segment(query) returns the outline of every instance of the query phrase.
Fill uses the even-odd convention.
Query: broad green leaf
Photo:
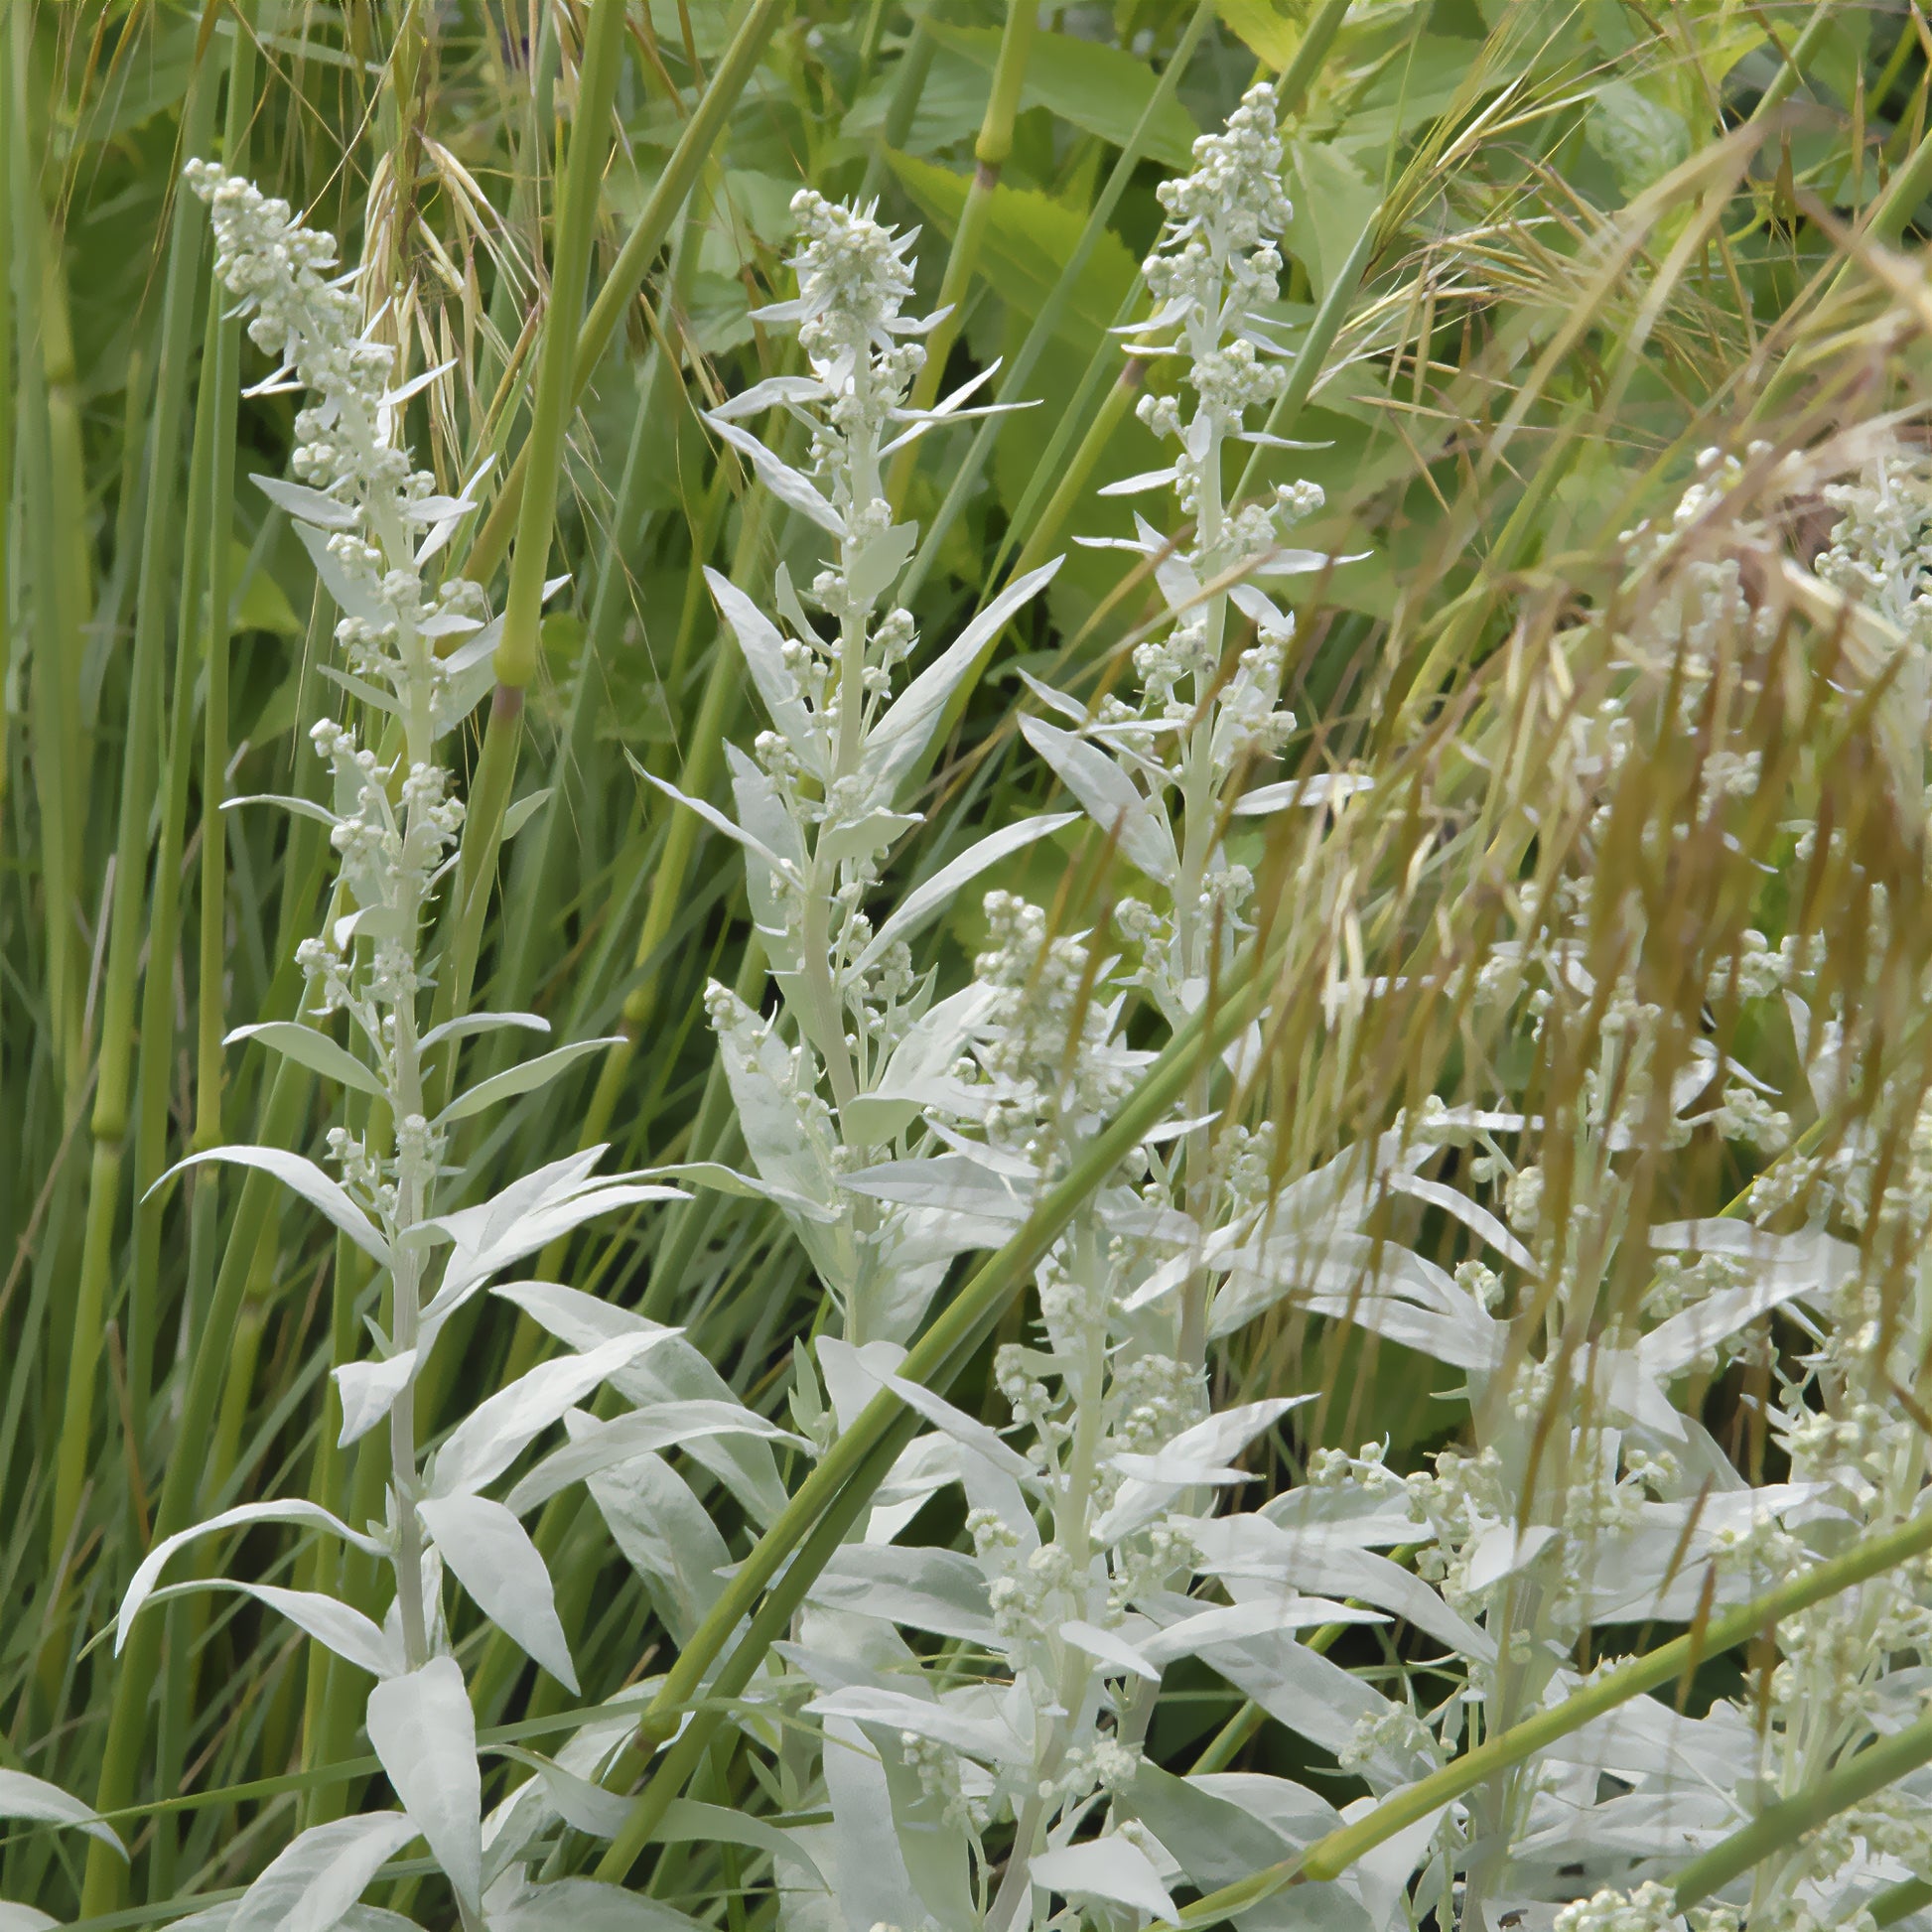
[[[1288,67],[1301,43],[1304,25],[1290,0],[1217,0],[1216,10],[1223,24],[1255,53],[1264,65],[1279,70]]]
[[[1030,319],[1039,313],[1076,246],[1086,219],[1086,210],[1034,190],[1001,186],[994,191],[982,246],[982,273],[1001,297]],[[1138,275],[1138,266],[1123,242],[1110,231],[1099,238],[1057,319],[1055,332],[1081,350],[1090,350],[1103,341]],[[968,176],[896,152],[888,157],[902,186],[928,220],[949,238],[956,229],[970,185]]]
[[[1295,211],[1286,236],[1288,247],[1307,269],[1317,299],[1322,297],[1376,215],[1381,195],[1359,168],[1335,147],[1296,141],[1291,148],[1294,181],[1290,193]]]
[[[1125,146],[1157,89],[1158,77],[1145,63],[1121,48],[1064,34],[1037,32],[1029,51],[1021,96],[1022,107],[1042,107],[1068,123],[1117,147]],[[1172,98],[1155,117],[1144,145],[1146,155],[1181,172],[1191,165],[1193,143],[1199,131],[1186,109]],[[990,74],[996,64],[1002,35],[999,29],[962,27],[928,19],[925,30],[944,48],[960,55]]]

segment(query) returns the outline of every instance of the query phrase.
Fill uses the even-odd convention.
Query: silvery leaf
[[[1175,1904],[1142,1847],[1124,1837],[1112,1836],[1078,1845],[1062,1847],[1034,1857],[1028,1874],[1033,1883],[1064,1895],[1098,1898],[1178,1925]]]
[[[474,1916],[482,1913],[481,1778],[477,1761],[475,1721],[461,1669],[451,1657],[437,1657],[416,1671],[380,1682],[369,1695],[366,1718],[371,1744],[416,1830],[420,1832],[460,1898]]]
[[[1106,837],[1117,838],[1121,851],[1139,870],[1163,884],[1172,884],[1179,865],[1173,835],[1159,803],[1146,797],[1111,758],[1094,746],[1037,718],[1022,717],[1021,729],[1029,744],[1041,756]]]
[[[1059,558],[1011,582],[907,687],[868,734],[862,763],[863,772],[874,778],[889,797],[925,750],[952,695],[974,667],[982,652],[989,649],[1011,617],[1049,582],[1059,567]]]
[[[228,1529],[263,1522],[276,1522],[329,1531],[369,1556],[386,1555],[386,1545],[379,1540],[356,1533],[321,1505],[301,1500],[258,1502],[238,1505],[167,1538],[155,1546],[139,1566],[125,1592],[116,1620],[115,1655],[120,1654],[133,1619],[154,1588],[168,1558],[191,1541]]]
[[[424,1499],[416,1507],[446,1565],[487,1617],[574,1695],[580,1691],[567,1640],[557,1614],[552,1583],[542,1557],[514,1513],[503,1505],[473,1494],[456,1494]]]
[[[161,1176],[156,1187],[174,1174],[205,1162],[216,1162],[260,1170],[273,1175],[323,1212],[328,1219],[381,1266],[388,1266],[391,1258],[387,1242],[346,1191],[312,1161],[280,1150],[238,1144],[189,1156]]]
[[[303,1832],[273,1860],[235,1905],[226,1932],[329,1932],[341,1925],[385,1863],[420,1833],[415,1823],[402,1813],[386,1811],[341,1819]]]
[[[808,479],[781,461],[751,433],[714,414],[706,418],[716,435],[750,460],[759,479],[774,497],[838,539],[846,535],[843,517]]]
[[[223,1045],[253,1039],[342,1085],[381,1099],[386,1091],[376,1073],[322,1031],[293,1022],[270,1022],[233,1029],[224,1036]]]
[[[454,1098],[433,1123],[439,1128],[477,1114],[491,1105],[540,1088],[584,1056],[623,1043],[621,1035],[601,1037],[567,1044],[503,1070]]]
[[[0,1817],[76,1828],[126,1859],[127,1852],[118,1834],[89,1806],[50,1782],[23,1772],[0,1769]]]
[[[822,777],[823,756],[819,748],[820,734],[799,691],[796,679],[784,660],[784,638],[753,601],[720,573],[707,567],[705,579],[735,638],[772,724],[809,768]]]
[[[806,1449],[804,1441],[738,1403],[698,1400],[656,1405],[595,1425],[537,1464],[511,1491],[507,1504],[519,1515],[537,1507],[567,1486],[639,1455],[721,1435],[748,1435]]]
[[[272,476],[253,474],[250,480],[278,506],[303,523],[334,531],[354,529],[360,520],[359,513],[354,507],[310,487]]]
[[[912,890],[882,923],[850,969],[855,973],[863,972],[880,959],[891,945],[913,934],[931,917],[952,905],[964,885],[997,862],[1040,838],[1052,834],[1073,821],[1072,814],[1045,814],[989,834]]]
[[[435,1455],[428,1494],[441,1497],[477,1491],[499,1475],[542,1431],[558,1422],[582,1397],[671,1335],[670,1329],[619,1336],[585,1352],[540,1364],[480,1405],[449,1437]]]
[[[821,1606],[890,1620],[900,1625],[976,1644],[995,1646],[1000,1638],[990,1612],[985,1576],[971,1558],[949,1550],[861,1543],[845,1545],[833,1555],[809,1590],[807,1599]]]

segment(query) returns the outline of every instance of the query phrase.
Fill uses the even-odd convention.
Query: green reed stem
[[[536,670],[543,598],[569,424],[577,397],[577,346],[597,217],[600,187],[611,148],[611,122],[623,46],[624,0],[594,0],[583,51],[576,113],[571,127],[554,229],[548,305],[540,347],[532,425],[521,457],[534,471],[522,492],[500,639],[494,657],[496,688],[469,803],[455,893],[452,942],[439,986],[437,1011],[444,1019],[465,1009],[481,943],[521,736],[524,691]],[[444,1055],[441,1086],[448,1093],[455,1055]]]
[[[282,1200],[280,1184],[265,1173],[251,1170],[241,1186],[204,1323],[195,1339],[179,1428],[173,1437],[179,1451],[168,1455],[153,1528],[157,1541],[188,1526],[201,1492],[204,1464],[196,1447],[209,1442],[230,1362],[230,1344],[261,1235]],[[166,1618],[137,1618],[116,1669],[96,1795],[96,1810],[112,1811],[131,1803],[146,1742],[150,1699],[156,1693],[161,1636]],[[254,1138],[266,1145],[286,1145],[294,1138],[308,1106],[315,1076],[286,1058],[278,1066],[264,1102]],[[113,1910],[125,1896],[126,1868],[116,1854],[90,1843],[82,1887],[82,1913],[92,1915]]]
[[[1932,1760],[1932,1717],[1924,1718],[1874,1742],[1840,1763],[1806,1790],[1772,1806],[1686,1864],[1672,1882],[1678,1910],[1687,1909],[1763,1863],[1793,1849],[1800,1840],[1842,1813]]]
[[[172,556],[176,473],[204,215],[191,195],[176,194],[164,297],[161,360],[164,368],[149,455],[146,515],[134,633],[129,662],[129,722],[123,745],[119,815],[99,1029],[100,1054],[91,1123],[92,1163],[80,1274],[75,1293],[64,1414],[56,1453],[56,1479],[50,1532],[51,1576],[75,1524],[87,1475],[104,1308],[113,1257],[135,1051],[134,1009],[138,968],[147,932],[148,837],[154,803],[155,759],[162,719],[162,655],[165,636],[165,589]],[[207,141],[217,74],[205,56],[193,83],[184,133]],[[137,1313],[145,1333],[152,1333],[152,1304]],[[155,971],[166,977],[172,961],[156,960]],[[164,1079],[165,1052],[153,1075]]]
[[[723,58],[715,68],[637,220],[619,253],[578,334],[570,399],[573,405],[582,395],[705,165],[715,156],[729,117],[755,72],[788,0],[755,0]],[[469,551],[465,574],[486,584],[499,563],[520,520],[520,500],[533,456],[527,443],[516,459]]]
[[[17,320],[20,471],[24,488],[23,520],[33,597],[30,666],[30,745],[39,814],[48,1017],[65,1103],[73,1106],[85,1077],[84,1016],[87,963],[77,928],[84,804],[77,683],[83,640],[80,589],[72,580],[71,547],[59,540],[50,354],[50,244],[39,172],[34,160],[33,49],[30,8],[18,3],[9,8],[7,143],[12,253],[9,261]]]
[[[935,306],[944,313],[926,341],[926,358],[907,397],[911,409],[929,408],[937,397],[950,353],[963,324],[967,294],[976,272],[983,238],[1004,169],[1012,149],[1013,131],[1039,10],[1031,0],[1009,0],[988,100],[974,148],[976,167],[951,243]],[[889,475],[885,491],[897,514],[903,502],[918,456],[917,442],[898,452]]]

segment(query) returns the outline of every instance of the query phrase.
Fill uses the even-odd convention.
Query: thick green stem
[[[1839,1764],[1810,1788],[1772,1806],[1691,1862],[1675,1877],[1673,1888],[1679,1911],[1701,1901],[1760,1863],[1794,1848],[1800,1839],[1932,1759],[1932,1716],[1881,1738]]]
[[[26,483],[23,522],[34,599],[30,667],[30,744],[39,816],[49,1017],[65,1105],[75,1107],[86,1076],[83,1021],[87,964],[77,925],[85,787],[77,686],[83,644],[84,585],[74,581],[72,543],[61,541],[57,500],[52,362],[58,361],[59,317],[50,317],[55,269],[34,145],[32,9],[16,3],[8,20],[7,143],[12,253],[8,263],[17,317],[20,474]]]
[[[242,1184],[205,1322],[195,1341],[175,1452],[168,1456],[153,1527],[157,1542],[187,1527],[197,1504],[205,1463],[191,1447],[209,1441],[229,1365],[230,1344],[263,1229],[282,1201],[279,1181],[252,1170]],[[96,1809],[107,1814],[124,1808],[133,1800],[147,1733],[149,1701],[156,1691],[160,1641],[168,1619],[154,1616],[135,1619],[116,1673],[96,1794]],[[291,1060],[281,1062],[267,1097],[254,1139],[265,1145],[285,1145],[295,1136],[307,1108],[314,1076]],[[125,1896],[127,1868],[116,1853],[90,1843],[82,1891],[82,1916],[102,1914],[117,1907]]]
[[[497,683],[461,848],[454,928],[438,991],[438,1018],[463,1012],[468,1004],[521,739],[524,691],[536,671],[543,596],[569,424],[578,395],[579,333],[603,177],[611,145],[612,110],[621,64],[624,0],[595,0],[584,44],[578,95],[555,220],[549,295],[539,355],[532,425],[519,462],[528,466],[517,516],[515,545],[494,666]],[[454,1055],[444,1055],[441,1091],[447,1095]]]
[[[174,490],[184,387],[177,381],[162,398],[149,455],[148,498],[134,635],[129,665],[129,726],[124,739],[119,816],[100,1019],[100,1053],[91,1124],[93,1159],[81,1267],[76,1292],[50,1534],[53,1573],[74,1527],[86,1478],[105,1304],[117,1223],[135,1048],[135,994],[141,954],[147,938],[148,836],[154,802],[154,762],[160,732],[166,580],[172,564]],[[204,215],[192,196],[178,194],[171,234],[164,314],[164,364],[186,363]],[[206,138],[213,105],[214,74],[205,60],[189,102],[188,133]]]
[[[1010,0],[995,67],[991,90],[975,146],[975,171],[953,238],[938,293],[938,307],[945,313],[926,341],[927,358],[914,381],[908,405],[916,409],[929,408],[937,396],[951,350],[964,321],[966,298],[978,266],[981,245],[1006,161],[1011,155],[1014,127],[1039,10],[1033,0]],[[907,445],[895,459],[885,491],[897,514],[903,503],[917,458],[917,443]]]
[[[755,70],[786,5],[786,0],[755,0],[722,60],[717,65],[640,215],[619,253],[577,337],[569,399],[572,406],[581,397],[704,166],[713,158],[729,117]],[[467,576],[486,584],[508,547],[512,528],[520,525],[519,505],[533,459],[532,445],[527,442],[506,476],[501,490],[472,544],[465,567]]]

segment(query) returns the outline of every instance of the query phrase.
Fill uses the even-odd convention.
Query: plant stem
[[[977,269],[982,240],[1006,162],[1011,154],[1014,126],[1038,13],[1035,0],[1009,0],[988,102],[975,144],[976,169],[952,240],[936,303],[943,316],[926,341],[927,358],[914,381],[907,403],[912,409],[928,409],[937,397],[949,356],[964,321],[966,297]],[[899,452],[893,465],[885,492],[897,516],[903,503],[917,458],[918,444],[912,443]]]
[[[727,120],[756,70],[787,0],[755,0],[722,60],[717,65],[633,228],[621,249],[577,337],[569,400],[573,406],[589,384],[617,329],[703,169],[715,153]],[[512,529],[520,524],[519,505],[533,455],[526,442],[472,544],[465,567],[466,575],[486,584],[508,547]]]
[[[1932,1717],[1926,1717],[1874,1742],[1841,1762],[1808,1789],[1770,1807],[1692,1861],[1674,1877],[1673,1890],[1678,1910],[1685,1910],[1765,1862],[1796,1847],[1797,1842],[1843,1812],[1932,1760]]]
[[[1105,1176],[1184,1093],[1198,1066],[1220,1051],[1250,1020],[1255,991],[1267,981],[1251,951],[1223,983],[1219,1004],[1205,1005],[1182,1026],[1107,1127],[1091,1141],[1063,1178],[1044,1191],[1019,1231],[981,1266],[903,1358],[898,1374],[941,1392]],[[643,1737],[655,1741],[671,1734],[739,1624],[752,1610],[781,1566],[834,1504],[856,1512],[870,1490],[855,1498],[847,1492],[905,1416],[904,1404],[891,1390],[882,1390],[844,1432],[754,1547],[673,1666],[639,1725]],[[621,1880],[646,1843],[654,1822],[641,1800],[599,1866],[600,1877]],[[809,1588],[810,1572],[802,1551],[786,1571],[786,1587]],[[693,1712],[685,1738],[707,1727],[710,1709]],[[755,1641],[749,1632],[733,1653],[733,1669]]]
[[[461,844],[451,939],[439,987],[437,1013],[442,1019],[466,1010],[494,875],[502,822],[512,785],[521,734],[524,691],[537,667],[542,603],[569,423],[577,398],[578,340],[602,181],[611,145],[611,117],[621,61],[624,0],[595,0],[586,32],[577,101],[555,220],[549,298],[540,349],[532,425],[520,459],[535,469],[521,495],[514,551],[494,666],[497,683]],[[455,1055],[443,1055],[440,1092],[449,1092]]]
[[[149,454],[148,498],[134,635],[129,665],[129,725],[124,738],[119,818],[99,1030],[100,1055],[91,1122],[93,1151],[81,1267],[76,1290],[50,1532],[51,1576],[74,1528],[86,1480],[103,1316],[119,1205],[135,1044],[134,1004],[140,957],[147,932],[148,834],[154,799],[154,758],[160,734],[166,573],[170,565],[184,380],[178,378],[164,385]],[[177,193],[164,300],[162,361],[172,372],[186,361],[204,215],[192,196]],[[188,133],[204,135],[211,120],[217,73],[206,57],[196,75],[188,112]],[[141,1315],[144,1334],[153,1326],[151,1309]],[[155,970],[166,976],[170,962],[160,961]]]

